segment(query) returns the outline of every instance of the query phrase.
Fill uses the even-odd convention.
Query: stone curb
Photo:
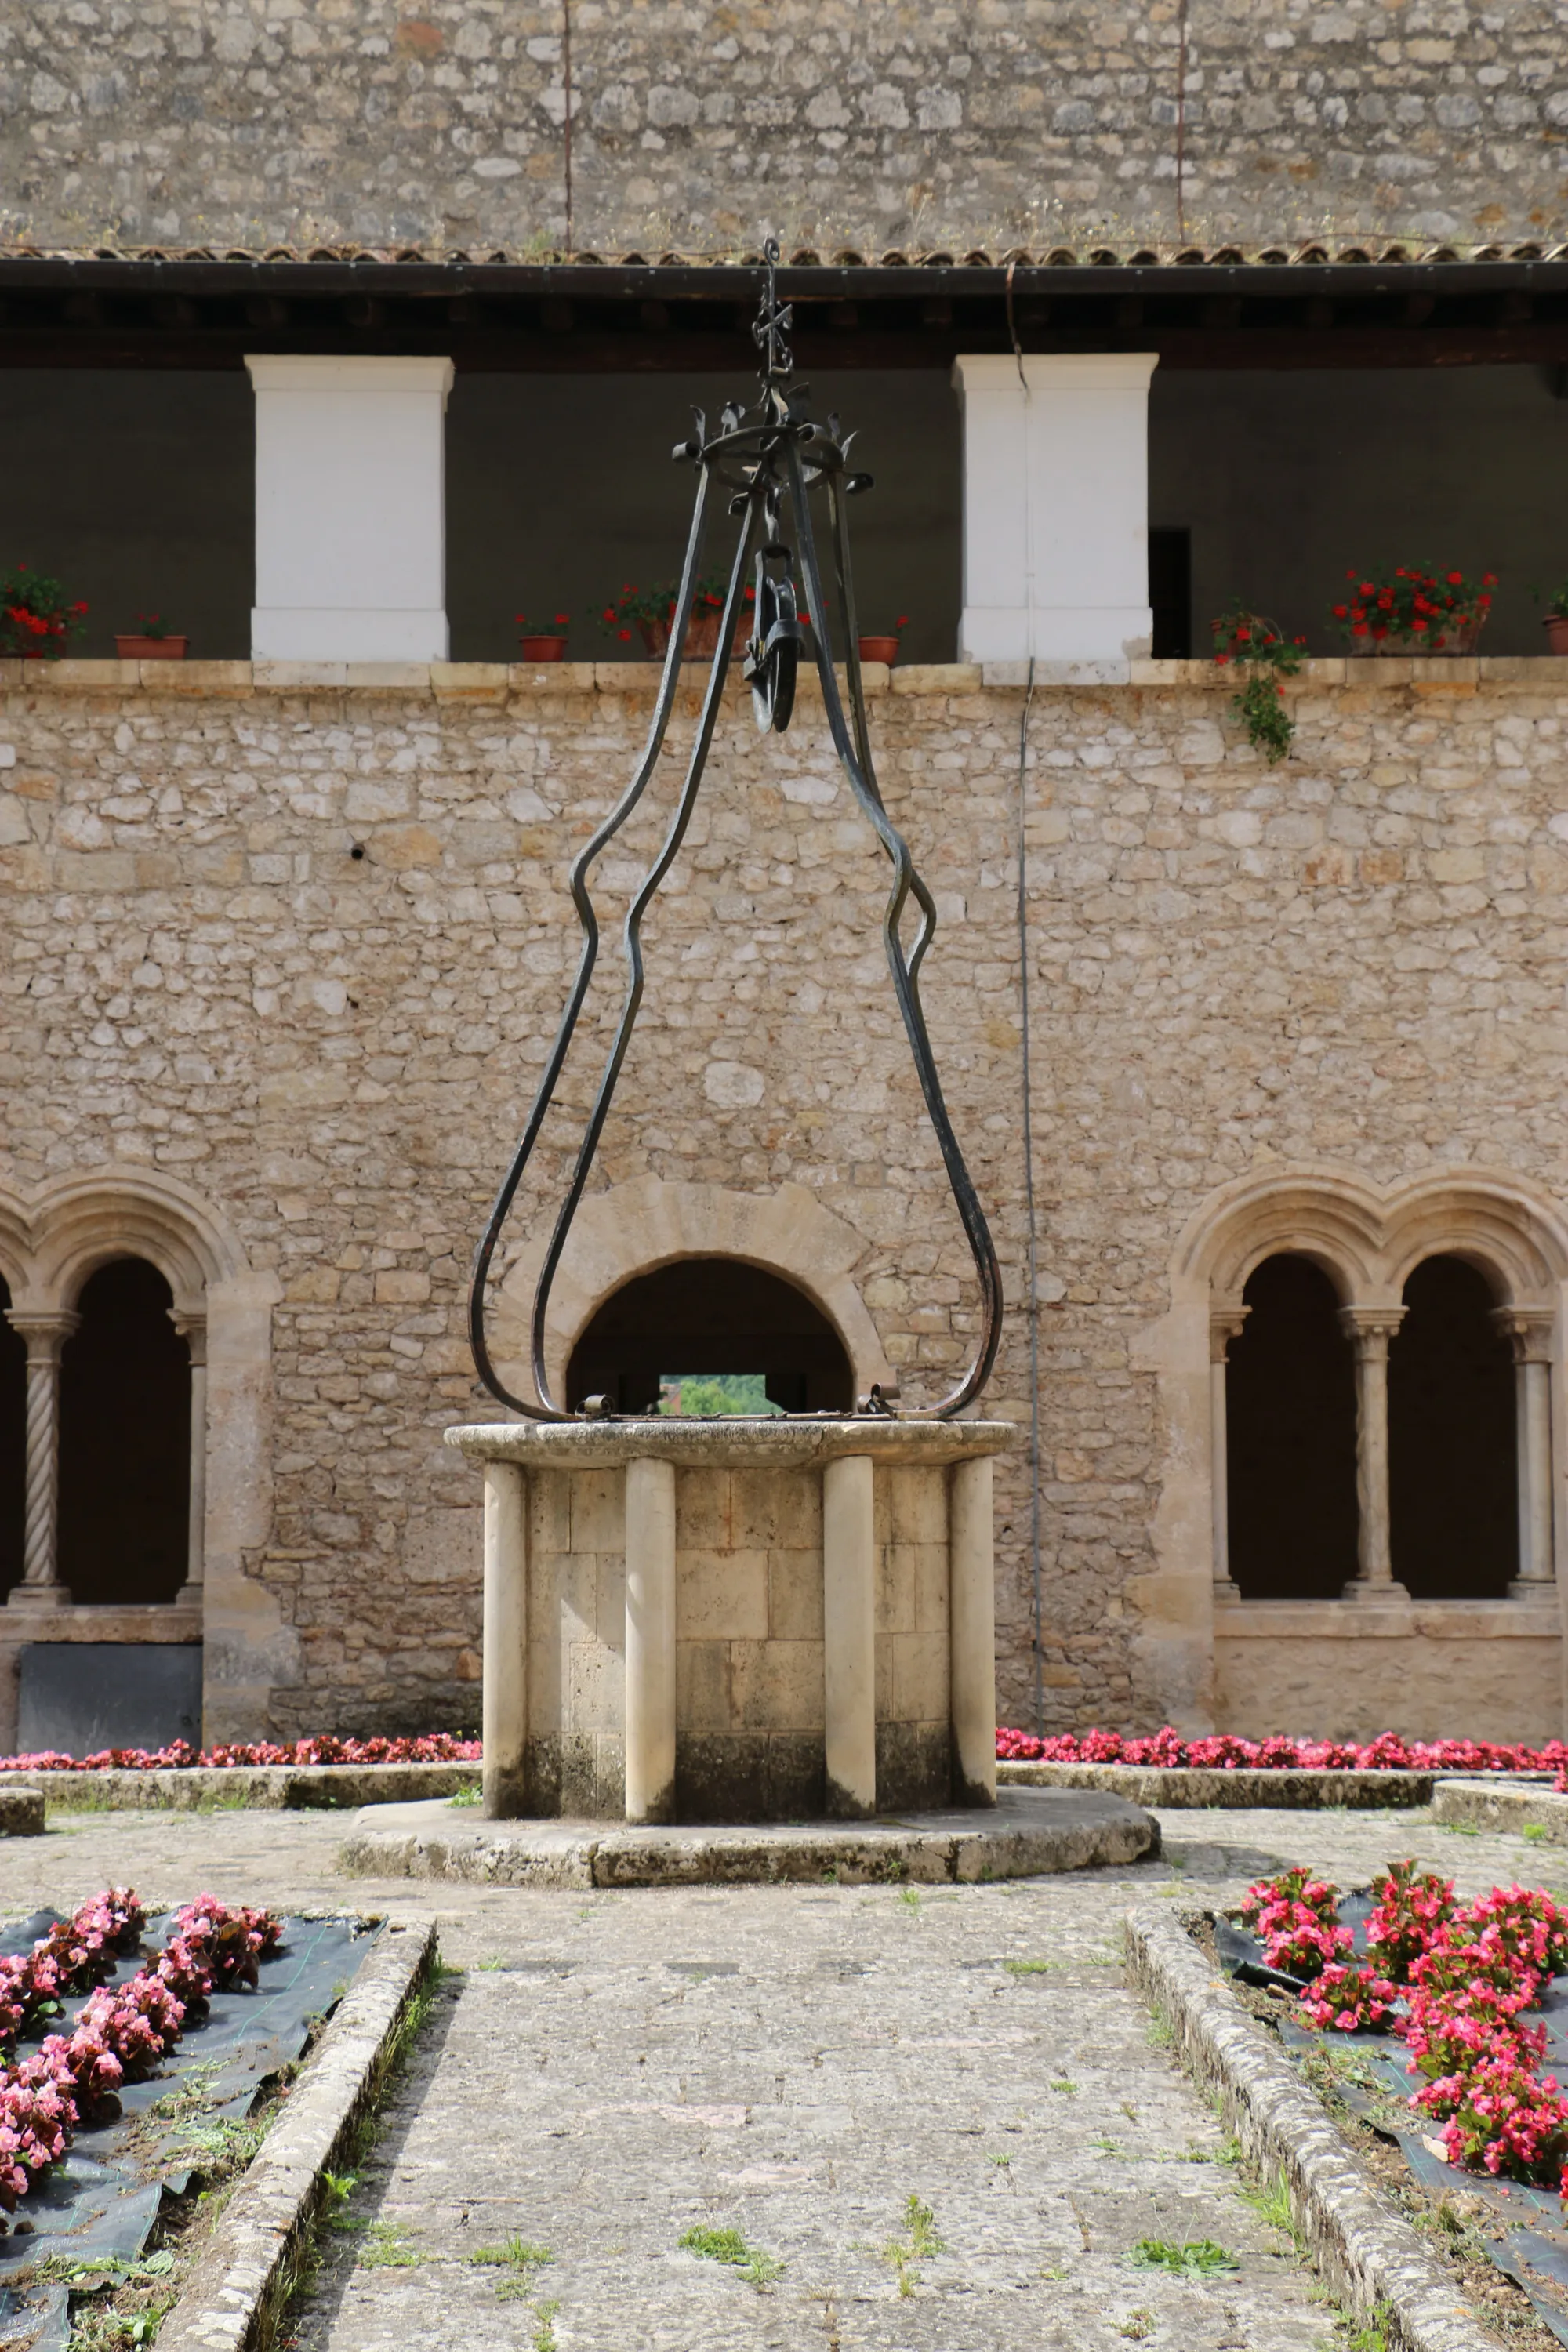
[[[1144,1999],[1169,2021],[1177,2053],[1202,2084],[1217,2092],[1226,2122],[1261,2176],[1283,2175],[1295,2218],[1332,2288],[1365,2319],[1383,2303],[1390,2312],[1389,2336],[1406,2352],[1499,2352],[1498,2340],[1476,2322],[1454,2284],[1426,2251],[1415,2230],[1375,2194],[1320,2102],[1247,2014],[1193,1941],[1181,1915],[1142,1908],[1129,1914],[1124,1927],[1131,1977]]]
[[[382,1803],[448,1797],[479,1780],[481,1767],[477,1759],[469,1762],[332,1766],[197,1767],[162,1769],[30,1770],[14,1775],[0,1770],[0,1832],[7,1826],[4,1808],[14,1796],[37,1790],[40,1805],[56,1811],[142,1810],[188,1811],[216,1804],[252,1810],[360,1809]]]
[[[1331,1806],[1361,1808],[1418,1807],[1432,1801],[1436,1776],[1429,1772],[1396,1770],[1307,1769],[1258,1770],[1016,1761],[997,1763],[997,1785],[1056,1786],[1104,1790],[1142,1805],[1175,1809],[1213,1808],[1309,1810]]]
[[[1160,1828],[1148,1814],[1113,1796],[1063,1792],[1056,1799],[1004,1802],[996,1813],[932,1813],[873,1823],[624,1829],[542,1821],[458,1824],[438,1805],[409,1806],[399,1820],[357,1821],[338,1855],[339,1871],[348,1877],[402,1877],[567,1889],[710,1884],[874,1883],[900,1880],[929,1884],[972,1883],[1127,1864],[1159,1853]]]
[[[432,1924],[422,1929],[392,1927],[365,1959],[276,2122],[236,2189],[158,2336],[160,2352],[251,2352],[267,2342],[285,2290],[290,2260],[317,2210],[321,2173],[345,2153],[353,2126],[381,2087],[405,2012],[436,1957],[437,1933]]]
[[[44,1794],[33,1778],[26,1785],[0,1784],[0,1836],[31,1836],[43,1834],[46,1827]]]
[[[1469,1826],[1520,1834],[1527,1828],[1539,1829],[1547,1842],[1568,1846],[1568,1796],[1559,1796],[1547,1786],[1496,1785],[1482,1780],[1454,1780],[1441,1781],[1433,1802],[1433,1821],[1449,1826]]]

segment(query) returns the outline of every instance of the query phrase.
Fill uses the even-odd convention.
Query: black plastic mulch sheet
[[[1386,2118],[1388,2101],[1406,2102],[1425,2082],[1402,2042],[1391,2035],[1362,2032],[1353,2035],[1315,2031],[1289,2019],[1279,2020],[1279,2033],[1287,2053],[1296,2057],[1328,2041],[1352,2051],[1371,2088],[1342,2081],[1336,2085],[1346,2105],[1383,2135],[1395,2139],[1414,2177],[1431,2190],[1475,2196],[1491,2209],[1500,2234],[1486,2239],[1493,2263],[1526,2292],[1543,2324],[1568,2347],[1568,2227],[1564,2226],[1565,2207],[1558,2193],[1460,2169],[1447,2163],[1426,2146],[1425,2137],[1437,2138],[1441,2127],[1410,2110],[1411,2129],[1390,2133]],[[1243,1982],[1300,1993],[1302,1981],[1265,1966],[1259,1943],[1234,1922],[1215,1920],[1215,1948],[1226,1969]],[[1546,2027],[1547,2049],[1542,2069],[1568,2085],[1568,1977],[1553,1979],[1526,2021]],[[1365,1924],[1373,1906],[1365,1893],[1343,1897],[1338,1907],[1339,1920],[1352,1929],[1355,1956],[1365,1955]]]
[[[179,2195],[217,2142],[225,2120],[239,2121],[250,2111],[264,2083],[301,2054],[312,2021],[334,2007],[377,1935],[352,1919],[287,1919],[282,1949],[260,1964],[258,1987],[214,1992],[205,2019],[190,2023],[153,2077],[121,2087],[121,2116],[115,2122],[79,2129],[67,2155],[22,2201],[0,2242],[0,2347],[6,2352],[67,2352],[70,2284],[37,2276],[52,2258],[85,2267],[101,2262],[107,2273],[141,2255],[165,2194]],[[148,1918],[141,1954],[121,1958],[110,1983],[128,1981],[169,1938],[170,1914]],[[0,1954],[26,1953],[62,1915],[45,1911],[0,1934]],[[195,2095],[180,2116],[161,2115],[159,2105],[179,2091]],[[68,2031],[85,2002],[78,2000],[49,2028]]]

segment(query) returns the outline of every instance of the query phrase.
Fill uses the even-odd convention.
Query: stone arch
[[[874,1245],[800,1185],[786,1184],[772,1194],[752,1194],[716,1185],[670,1181],[648,1175],[584,1200],[552,1289],[547,1323],[546,1366],[554,1394],[563,1396],[571,1350],[601,1305],[633,1278],[684,1257],[733,1257],[785,1276],[818,1307],[838,1333],[849,1356],[857,1394],[896,1379],[854,1276]],[[532,1399],[528,1318],[548,1234],[531,1235],[502,1280],[497,1300],[493,1350],[504,1379],[520,1395]]]
[[[1568,1278],[1568,1222],[1546,1194],[1507,1173],[1474,1169],[1433,1171],[1386,1188],[1332,1165],[1306,1165],[1250,1175],[1219,1190],[1188,1221],[1173,1259],[1172,1278],[1177,1295],[1205,1287],[1217,1301],[1237,1297],[1247,1276],[1265,1257],[1285,1251],[1311,1257],[1330,1275],[1345,1304],[1397,1303],[1405,1282],[1421,1258],[1440,1253],[1463,1256],[1484,1272],[1500,1305],[1525,1307],[1550,1303],[1553,1285]]]
[[[47,1186],[32,1204],[29,1290],[40,1304],[70,1307],[93,1273],[116,1256],[142,1256],[156,1266],[170,1285],[176,1315],[203,1313],[208,1294],[249,1272],[242,1242],[221,1213],[187,1186],[153,1170],[108,1168]]]

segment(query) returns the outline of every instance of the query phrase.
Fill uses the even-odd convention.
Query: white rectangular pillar
[[[876,1676],[875,1646],[876,1568],[873,1465],[869,1456],[851,1455],[829,1461],[823,1472],[823,1543],[825,1643],[825,1753],[827,1811],[837,1818],[868,1818],[876,1812]]]
[[[247,359],[256,394],[256,603],[252,614],[252,658],[297,662],[426,662],[447,659],[448,635],[445,607],[444,411],[453,379],[452,362],[441,357],[375,358],[280,356]]]
[[[958,657],[971,662],[1063,664],[1115,678],[1151,649],[1152,620],[1148,584],[1147,392],[1156,353],[958,356],[953,367],[963,422],[963,604]]]
[[[485,1465],[483,1537],[482,1746],[482,1803],[486,1818],[515,1819],[524,1812],[527,1729],[527,1480],[521,1464],[492,1460]]]
[[[960,1462],[950,1471],[949,1532],[951,1702],[955,1768],[955,1801],[976,1806],[996,1803],[996,1739],[993,1461],[987,1454]]]
[[[671,1462],[637,1457],[626,1464],[625,1499],[626,1624],[625,1680],[625,1817],[628,1823],[663,1822],[674,1818],[677,1715],[676,1632],[676,1469]]]

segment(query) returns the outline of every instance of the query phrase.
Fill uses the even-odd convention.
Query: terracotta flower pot
[[[861,663],[882,663],[890,666],[897,662],[900,649],[900,638],[896,635],[862,635],[858,638],[858,654]]]
[[[1553,615],[1547,616],[1544,622],[1550,653],[1558,656],[1568,656],[1568,615]]]
[[[558,663],[564,660],[568,640],[565,635],[542,634],[531,635],[524,634],[519,639],[521,658],[524,662],[533,664]]]
[[[693,614],[689,622],[682,656],[686,661],[710,660],[718,647],[721,613],[712,609]],[[668,647],[669,624],[662,620],[642,621],[637,625],[648,656],[662,660]],[[731,647],[732,658],[742,655],[752,626],[749,613],[740,622]]]
[[[116,653],[119,659],[183,659],[186,657],[188,635],[172,635],[157,638],[136,634],[117,634],[115,637]]]

